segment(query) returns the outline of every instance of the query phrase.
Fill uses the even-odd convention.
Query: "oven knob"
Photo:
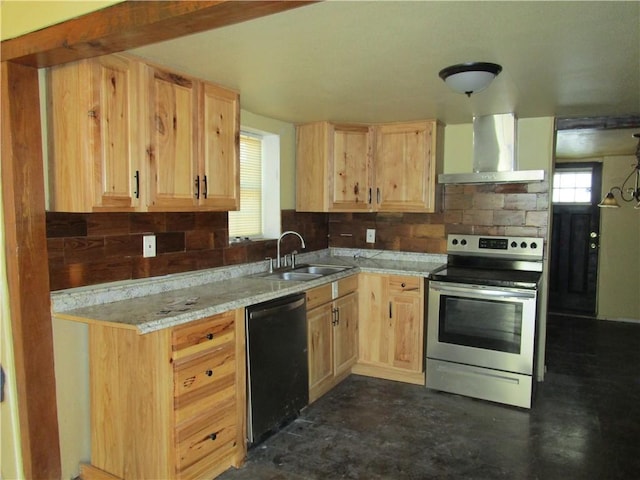
[[[530,245],[530,246],[532,249],[536,249],[537,247],[537,243],[533,242]]]
[[[457,245],[458,244],[458,240],[457,239],[453,239],[452,242],[453,245]]]
[[[522,242],[520,245],[521,248],[526,248],[527,246],[526,242]]]
[[[517,246],[517,242],[513,241],[511,243],[511,247],[514,248],[518,247]]]
[[[460,245],[464,245],[463,246],[467,244],[467,241],[464,239],[462,239],[460,243],[462,244]]]

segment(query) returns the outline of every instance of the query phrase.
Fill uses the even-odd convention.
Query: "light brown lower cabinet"
[[[357,275],[315,288],[306,292],[307,300],[308,348],[309,368],[309,399],[310,403],[318,399],[350,374],[351,368],[355,363],[357,358],[357,344],[358,312]]]
[[[232,466],[240,467],[246,455],[245,424],[245,351],[244,310],[238,309],[179,326],[141,335],[135,330],[94,323],[89,328],[91,419],[91,465],[83,465],[82,479],[190,479],[213,478]]]
[[[425,385],[424,362],[424,279],[420,277],[361,273],[359,277],[359,309],[360,315],[358,345],[358,362],[352,369],[353,373]]]

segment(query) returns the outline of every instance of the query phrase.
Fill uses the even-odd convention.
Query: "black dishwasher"
[[[247,431],[249,445],[255,445],[298,416],[300,410],[308,404],[308,370],[306,305],[305,294],[301,293],[254,305],[246,308],[247,360]]]

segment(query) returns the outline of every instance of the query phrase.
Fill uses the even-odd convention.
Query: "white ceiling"
[[[640,1],[503,2],[477,1],[326,1],[263,18],[133,50],[135,54],[240,91],[243,110],[293,123],[325,120],[372,123],[436,118],[447,124],[470,123],[475,115],[514,112],[518,118],[549,116],[567,117],[618,116],[640,113]],[[452,92],[437,75],[445,66],[470,61],[487,61],[501,64],[504,69],[489,88],[470,97]]]

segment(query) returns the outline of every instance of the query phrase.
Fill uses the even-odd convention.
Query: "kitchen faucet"
[[[302,236],[298,233],[294,231],[284,231],[280,236],[277,243],[277,268],[281,268],[281,257],[280,255],[281,241],[283,237],[289,234],[293,234],[299,237],[301,241],[301,246],[304,250],[306,248],[304,240]]]

